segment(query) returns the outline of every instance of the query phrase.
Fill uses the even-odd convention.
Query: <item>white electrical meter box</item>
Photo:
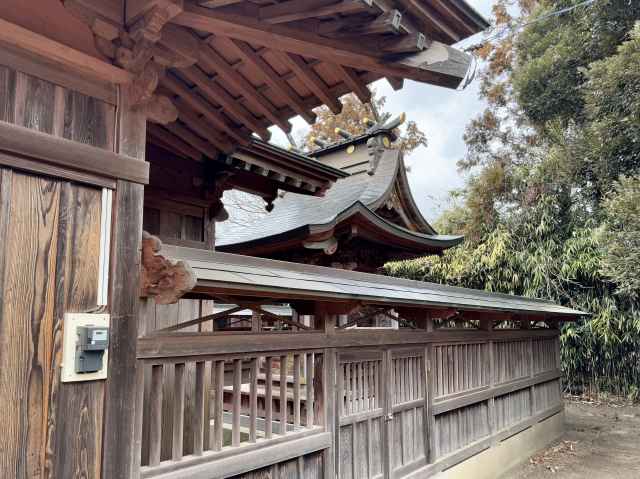
[[[66,313],[64,317],[63,334],[62,382],[76,382],[106,379],[107,375],[109,336],[109,314],[87,313]]]

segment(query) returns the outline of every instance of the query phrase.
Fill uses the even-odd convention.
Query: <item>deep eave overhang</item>
[[[361,230],[360,235],[373,242],[378,242],[393,249],[415,254],[424,254],[438,252],[457,245],[463,241],[463,236],[441,237],[419,233],[401,227],[379,216],[365,205],[359,201],[350,207],[336,215],[333,219],[324,223],[309,224],[278,234],[263,237],[244,242],[217,246],[217,250],[240,254],[263,255],[288,250],[294,247],[302,247],[302,243],[309,240],[319,240],[331,237],[338,231],[351,224],[358,225]]]
[[[454,308],[461,311],[489,311],[531,315],[547,319],[573,320],[589,315],[584,312],[555,304],[549,301],[416,281],[386,276],[292,263],[261,258],[165,245],[161,254],[167,257],[186,261],[194,271],[196,278],[194,294],[217,295],[236,295],[288,300],[347,301],[358,301],[364,304],[383,304],[391,306],[403,306],[429,308]]]

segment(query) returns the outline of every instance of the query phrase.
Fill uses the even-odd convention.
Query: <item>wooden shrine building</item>
[[[215,248],[220,251],[361,271],[374,272],[388,261],[412,258],[429,254],[437,254],[463,241],[461,236],[438,235],[420,212],[410,191],[402,152],[391,147],[396,135],[395,129],[402,123],[402,117],[381,125],[371,125],[365,134],[352,138],[345,134],[346,140],[325,146],[309,154],[319,163],[339,169],[348,176],[339,179],[324,195],[321,200],[305,195],[285,193],[273,203],[273,208],[268,217],[249,222],[223,223]]]
[[[563,413],[560,384],[558,322],[578,319],[584,313],[543,301],[367,274],[385,259],[439,252],[461,240],[437,235],[412,203],[401,155],[386,146],[393,124],[375,127],[365,135],[306,155],[287,151],[268,143],[273,127],[289,133],[294,115],[313,123],[319,104],[340,112],[340,96],[353,91],[363,102],[371,99],[367,84],[385,77],[397,90],[405,78],[449,89],[467,85],[472,57],[451,45],[489,26],[462,0],[5,0],[0,3],[0,366],[0,477],[13,479],[348,478],[493,477],[561,434]],[[269,210],[259,231],[240,241],[215,230],[228,216],[221,195],[232,188],[263,197]],[[349,328],[337,319],[365,313],[393,317],[396,328]],[[306,218],[294,214],[297,204],[314,209]],[[357,249],[375,251],[378,257],[352,257]]]

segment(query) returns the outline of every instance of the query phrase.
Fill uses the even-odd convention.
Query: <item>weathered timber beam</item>
[[[425,21],[435,26],[447,35],[452,40],[455,42],[461,40],[460,35],[447,24],[438,13],[433,11],[429,6],[428,2],[421,2],[417,0],[397,0],[404,9],[419,20]]]
[[[289,102],[293,110],[309,123],[314,123],[317,117],[311,110],[307,109],[302,100],[295,90],[273,69],[269,63],[265,61],[259,53],[254,50],[248,43],[219,36],[219,40],[229,46],[235,46],[235,50],[242,58],[247,63],[252,65],[261,72],[264,80],[274,92],[278,93]]]
[[[398,91],[402,89],[404,85],[404,79],[396,77],[386,77],[387,82],[389,83],[394,91]]]
[[[10,152],[58,166],[74,170],[114,179],[122,179],[137,183],[148,184],[149,166],[145,161],[139,160],[99,148],[47,134],[31,129],[0,121],[0,151]]]
[[[143,15],[151,10],[155,7],[166,9],[169,15],[174,16],[183,10],[183,0],[126,0],[126,16],[125,20],[127,25],[130,25],[139,19]]]
[[[264,333],[252,335],[251,343],[247,341],[247,336],[232,335],[216,333],[196,333],[174,337],[170,335],[146,337],[138,339],[138,359],[159,360],[165,358],[172,362],[177,362],[173,358],[227,354],[261,352],[266,353],[270,351],[317,349],[327,347],[374,347],[386,345],[407,345],[498,340],[516,340],[530,338],[557,337],[559,331],[546,329],[530,330],[505,330],[493,332],[480,331],[472,329],[460,330],[438,330],[434,332],[408,330],[369,330],[365,332],[356,330],[339,331],[332,335],[306,331],[283,334]]]
[[[207,157],[214,158],[218,155],[219,151],[217,147],[209,143],[195,134],[189,129],[177,122],[174,122],[164,126],[166,129],[192,146],[197,150]]]
[[[159,125],[149,124],[147,127],[147,132],[153,140],[152,142],[163,148],[173,152],[180,156],[190,158],[196,161],[202,161],[203,155],[197,150],[180,138],[163,129]]]
[[[470,23],[459,16],[457,12],[454,8],[450,8],[449,4],[441,0],[432,0],[430,4],[431,8],[434,8],[442,13],[449,21],[454,20],[456,24],[460,26],[467,31],[468,34],[471,35],[477,33],[477,30],[469,24]]]
[[[400,77],[452,88],[457,87],[465,76],[471,61],[471,56],[439,42],[434,41],[422,52],[391,60],[385,57],[385,53],[361,44],[322,37],[316,34],[299,30],[282,25],[272,25],[264,23],[253,17],[203,8],[189,0],[185,5],[183,12],[172,19],[173,22],[188,27],[268,47],[272,49],[316,58],[333,64],[338,63],[360,69],[376,72],[384,76]]]
[[[322,103],[326,104],[334,114],[340,113],[342,109],[342,105],[338,99],[332,96],[327,86],[324,82],[313,69],[301,56],[290,53],[274,51],[275,55],[282,60]]]
[[[350,13],[369,10],[370,6],[362,0],[291,0],[279,3],[262,7],[259,9],[258,18],[262,21],[271,24],[285,23],[302,20],[310,18],[326,16],[341,13]]]
[[[179,71],[183,74],[182,75],[197,86],[205,98],[208,98],[225,108],[225,113],[233,117],[237,121],[256,133],[267,142],[270,138],[270,133],[238,100],[234,98],[223,88],[207,77],[196,65]]]
[[[179,118],[192,130],[202,137],[206,139],[224,153],[230,153],[234,150],[234,146],[219,133],[216,129],[211,126],[205,118],[199,118],[196,112],[187,107],[184,103],[180,102],[178,106],[178,110]]]
[[[367,86],[367,85],[362,82],[355,71],[351,68],[340,65],[333,66],[340,75],[347,86],[354,92],[361,102],[368,103],[371,99],[371,92]]]
[[[181,261],[174,261],[159,254],[162,247],[161,240],[143,231],[141,264],[142,268],[140,279],[141,283],[141,297],[154,297],[156,304],[174,304],[186,293],[192,289],[196,283],[195,274],[187,262]]]
[[[397,34],[401,32],[401,27],[402,15],[399,11],[394,9],[383,13],[371,21],[364,22],[353,26],[346,23],[337,30],[331,33],[331,36],[336,38],[343,37],[352,37],[362,35],[371,35],[388,34],[392,33]]]
[[[401,35],[382,40],[378,43],[380,50],[388,54],[402,54],[419,52],[428,47],[428,41],[423,33],[409,33],[411,34]]]
[[[211,43],[212,39],[210,37],[209,42],[201,42],[200,47],[200,63],[204,66],[216,71],[220,77],[234,87],[264,115],[273,123],[277,125],[286,132],[291,132],[291,124],[286,120],[279,117],[277,111],[270,101],[257,91],[255,87],[239,72],[233,69],[222,56],[215,51]]]
[[[123,84],[130,83],[134,77],[127,71],[62,44],[7,21],[0,19],[0,41],[8,45],[22,49],[52,62],[63,66],[81,75],[117,84]]]
[[[245,0],[199,0],[198,2],[200,6],[211,8],[217,8],[232,5],[243,2]]]
[[[161,80],[161,85],[166,88],[179,97],[182,102],[188,104],[190,108],[202,114],[218,128],[240,143],[245,145],[249,143],[249,135],[245,135],[238,131],[238,128],[228,122],[221,113],[216,110],[207,103],[180,81],[168,75]]]

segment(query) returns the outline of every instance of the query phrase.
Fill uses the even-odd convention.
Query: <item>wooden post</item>
[[[336,475],[336,449],[337,435],[335,411],[336,357],[336,348],[326,348],[321,355],[315,360],[314,375],[314,392],[317,400],[315,406],[316,423],[321,423],[327,431],[331,433],[332,441],[331,447],[323,451],[323,461],[324,479],[334,479]],[[328,314],[324,305],[317,303],[315,311],[315,328],[324,330],[327,335],[335,335],[336,314]]]
[[[389,349],[383,351],[381,383],[379,389],[383,397],[382,405],[384,413],[383,420],[381,424],[383,451],[383,455],[381,459],[384,479],[389,479],[391,467],[391,454],[394,449],[392,423],[392,406],[391,391],[393,390],[391,369],[392,365],[392,355]]]
[[[432,360],[433,348],[433,344],[429,344],[425,347],[424,354],[425,386],[425,405],[424,434],[425,456],[428,463],[432,463],[436,460],[435,449],[435,417],[432,410],[434,391]],[[427,324],[434,324],[429,319]]]
[[[489,368],[489,386],[492,390],[495,385],[495,374],[494,351],[494,341],[490,340],[487,342],[488,346]],[[492,396],[488,401],[489,428],[491,437],[495,436],[497,426],[496,422],[495,401],[495,397]],[[490,333],[493,331],[493,321],[491,317],[488,317],[480,319],[480,328]]]
[[[144,186],[119,179],[116,186],[113,215],[110,285],[110,310],[111,318],[108,375],[106,386],[102,473],[103,478],[135,479],[139,476],[142,430],[141,425],[144,374],[142,366],[137,364],[136,353],[138,326],[140,275],[140,257]],[[129,93],[126,87],[122,87],[117,110],[116,152],[144,160],[146,135],[146,120],[144,112],[130,108]]]

